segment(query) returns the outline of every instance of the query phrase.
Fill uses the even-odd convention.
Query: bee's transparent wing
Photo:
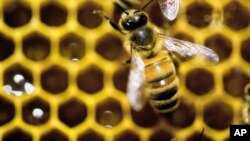
[[[127,94],[128,100],[130,104],[135,111],[140,111],[144,106],[146,102],[146,98],[143,92],[144,78],[145,80],[144,73],[144,63],[141,57],[135,53],[134,53],[131,58],[131,66],[129,74],[127,90]]]
[[[179,11],[180,0],[158,0],[159,6],[163,14],[168,20],[172,21],[176,18]]]
[[[170,36],[164,36],[163,43],[167,50],[175,54],[179,57],[184,60],[187,60],[191,58],[191,57],[198,56],[202,57],[211,63],[215,64],[219,62],[219,58],[217,54],[212,50],[204,46],[186,41],[181,40],[169,37]]]

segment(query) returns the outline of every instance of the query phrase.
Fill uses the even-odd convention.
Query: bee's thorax
[[[146,26],[144,26],[142,27],[137,29],[133,31],[130,37],[131,42],[132,46],[138,47],[135,49],[140,50],[151,50],[154,46],[155,39],[153,38],[155,38],[154,31],[150,28]]]

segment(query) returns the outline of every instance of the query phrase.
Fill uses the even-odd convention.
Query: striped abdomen
[[[145,91],[149,97],[150,101],[150,102],[156,110],[163,113],[172,111],[173,110],[177,107],[179,102],[178,99],[178,77],[177,79],[175,68],[173,63],[169,56],[165,55],[166,56],[159,56],[149,59],[145,62],[146,66],[145,67],[145,74],[147,83],[145,85]]]

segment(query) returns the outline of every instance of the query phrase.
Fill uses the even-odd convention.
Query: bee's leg
[[[105,15],[103,11],[98,10],[94,10],[93,13],[94,14],[98,14],[105,18],[105,19],[109,21],[110,25],[116,30],[123,34],[124,34],[117,24],[113,21],[107,16]]]

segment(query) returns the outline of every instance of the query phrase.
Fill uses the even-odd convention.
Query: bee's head
[[[127,31],[131,31],[136,29],[147,24],[148,20],[148,17],[146,13],[142,11],[134,10],[128,10],[124,12],[123,13],[119,22],[120,26],[125,30]]]

